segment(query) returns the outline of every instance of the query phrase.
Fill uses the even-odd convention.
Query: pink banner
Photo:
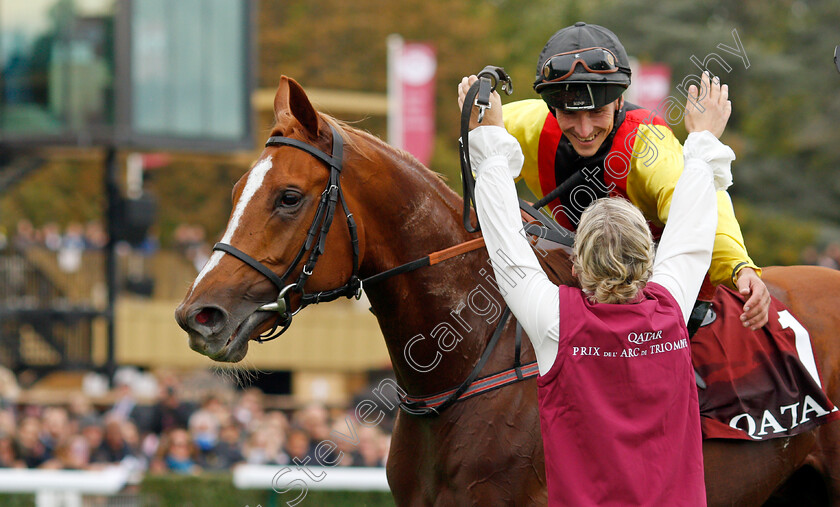
[[[632,79],[634,81],[632,86],[636,88],[635,99],[635,103],[640,106],[647,109],[654,110],[669,94],[670,89],[671,71],[669,66],[662,64],[642,64],[635,72]]]
[[[401,89],[401,132],[397,134],[401,139],[401,147],[416,157],[421,163],[428,165],[432,157],[435,133],[435,92],[436,58],[435,50],[430,44],[411,42],[403,43],[397,66],[399,85]]]

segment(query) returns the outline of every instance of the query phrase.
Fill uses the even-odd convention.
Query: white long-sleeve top
[[[557,355],[559,335],[559,294],[557,286],[549,280],[522,232],[522,222],[513,178],[519,175],[524,159],[519,143],[501,126],[481,126],[470,132],[470,159],[476,174],[475,197],[478,217],[498,284],[506,302],[533,344],[541,376],[549,371]],[[732,182],[730,164],[736,157],[731,149],[707,131],[689,134],[684,146],[685,168],[675,188],[667,223],[658,246],[651,280],[666,288],[679,303],[686,323],[710,263],[717,221],[716,191],[724,191]]]

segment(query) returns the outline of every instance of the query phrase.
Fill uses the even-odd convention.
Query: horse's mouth
[[[215,361],[222,362],[238,362],[242,360],[247,353],[250,340],[258,341],[259,336],[263,331],[261,328],[265,323],[276,316],[274,313],[268,312],[255,311],[242,321],[230,336],[225,344],[216,352],[212,352],[205,347],[203,350],[194,349]]]
[[[277,317],[276,312],[259,311],[255,311],[241,324],[230,341],[242,340],[247,345],[248,341],[253,340],[259,342],[261,335],[271,326],[264,326],[262,325]]]

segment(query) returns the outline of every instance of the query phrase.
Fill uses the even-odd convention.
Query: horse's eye
[[[288,208],[297,206],[300,202],[302,198],[301,194],[295,191],[287,190],[277,199],[276,203],[276,207],[283,207]]]

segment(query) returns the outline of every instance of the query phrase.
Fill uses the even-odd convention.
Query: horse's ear
[[[278,123],[285,123],[291,117],[295,118],[313,139],[319,138],[319,117],[303,89],[295,80],[286,76],[282,76],[280,82],[274,101],[274,105],[275,115]]]

